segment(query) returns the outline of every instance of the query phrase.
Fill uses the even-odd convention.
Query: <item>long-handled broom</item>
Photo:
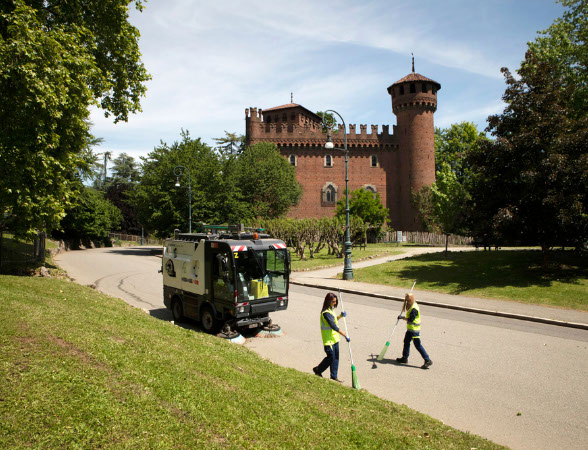
[[[352,387],[357,390],[361,389],[360,386],[357,375],[352,356],[352,354],[351,345],[349,341],[348,344],[351,362],[352,376]],[[341,307],[342,311],[345,311],[343,304],[343,302],[340,290],[339,291],[339,299],[341,302]],[[348,329],[346,324],[345,315],[343,318],[346,334],[349,337]]]
[[[377,358],[377,361],[381,361],[384,357],[390,344],[390,342],[392,338],[396,328],[398,324],[403,311],[405,307],[405,303],[403,303],[402,309],[400,314],[397,319],[396,323],[388,340],[380,353]],[[415,285],[416,285],[416,281],[415,281],[410,291],[411,294],[413,290]]]

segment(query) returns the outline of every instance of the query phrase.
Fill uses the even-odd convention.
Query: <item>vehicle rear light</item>
[[[239,313],[244,313],[246,308],[245,308],[249,303],[247,302],[243,302],[245,303],[237,303],[236,306],[236,311]]]
[[[285,301],[284,300],[280,300],[279,302],[279,306],[283,306],[285,305]]]

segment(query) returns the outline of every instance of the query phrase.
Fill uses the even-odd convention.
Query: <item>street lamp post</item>
[[[349,280],[353,279],[353,272],[351,262],[352,243],[350,237],[349,199],[348,181],[348,150],[346,132],[346,126],[344,120],[340,114],[333,110],[325,110],[323,117],[323,126],[327,128],[327,141],[325,145],[325,149],[342,150],[345,154],[345,182],[346,200],[345,207],[346,221],[345,240],[344,244],[345,248],[344,253],[345,253],[343,277],[344,280]],[[339,117],[343,125],[344,148],[335,148],[331,138],[332,129],[336,123],[336,119],[330,113],[334,113]]]
[[[188,193],[189,201],[188,199],[189,215],[189,234],[193,231],[191,225],[192,225],[191,202],[191,178],[189,169],[183,166],[179,165],[174,168],[174,174],[176,177],[176,181],[175,186],[180,188],[180,177],[185,169],[188,175]]]

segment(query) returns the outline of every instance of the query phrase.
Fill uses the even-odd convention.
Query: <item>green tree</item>
[[[123,219],[119,230],[132,234],[141,234],[141,224],[139,223],[136,211],[130,199],[132,191],[138,183],[140,178],[140,169],[138,164],[134,158],[125,153],[122,153],[113,160],[112,171],[112,176],[107,181],[103,189],[105,194],[105,198],[111,202],[121,211]]]
[[[462,184],[466,182],[468,175],[468,169],[465,165],[465,157],[469,152],[477,150],[481,142],[488,139],[483,131],[479,133],[474,123],[469,122],[461,122],[444,129],[435,128],[435,154],[436,172],[441,172],[443,165],[448,164],[456,176],[458,181]]]
[[[60,229],[52,232],[52,237],[66,241],[71,248],[79,248],[80,244],[87,246],[91,243],[98,244],[105,244],[107,241],[108,233],[113,230],[117,230],[122,220],[122,215],[119,209],[110,202],[105,199],[103,193],[92,188],[87,187],[83,187],[80,194],[77,198],[77,204],[66,211],[66,215],[60,224]]]
[[[189,197],[188,187],[191,186],[191,198],[192,222],[219,223],[224,222],[224,202],[218,200],[225,195],[221,173],[222,165],[217,154],[207,145],[201,142],[200,138],[192,139],[187,131],[182,131],[180,142],[176,141],[170,146],[163,142],[146,157],[142,157],[142,175],[140,183],[132,193],[132,204],[135,206],[140,223],[159,237],[169,237],[176,228],[188,232],[188,212]],[[186,168],[178,178],[173,174],[176,166],[182,166]],[[180,187],[175,187],[176,181],[180,182]]]
[[[507,106],[502,114],[490,116],[488,129],[497,140],[483,143],[479,151],[471,153],[469,159],[474,175],[475,182],[471,192],[475,219],[482,224],[476,233],[541,245],[547,265],[547,251],[555,245],[571,245],[584,246],[588,240],[588,213],[586,209],[588,188],[588,114],[578,116],[574,103],[569,101],[577,90],[561,75],[564,71],[554,66],[551,59],[542,59],[533,49],[529,49],[518,73],[520,78],[513,77],[508,69],[502,69],[506,80],[507,88],[503,97]]]
[[[245,136],[234,133],[230,133],[225,130],[225,136],[221,138],[216,138],[213,140],[217,143],[217,148],[221,153],[223,155],[227,156],[232,155],[236,155],[240,154],[244,151],[245,147]]]
[[[474,124],[470,122],[462,122],[443,129],[435,128],[436,182],[431,186],[426,186],[413,195],[413,201],[427,230],[446,235],[446,248],[450,234],[468,234],[466,222],[471,175],[467,157],[470,153],[479,151],[481,143],[489,141],[484,132],[479,132]]]
[[[456,173],[452,168],[449,163],[442,163],[441,170],[436,173],[436,180],[431,187],[432,221],[446,237],[446,255],[448,250],[448,240],[450,234],[465,234],[464,227],[464,219],[466,212],[466,206],[469,199],[469,194],[465,186],[459,181]]]
[[[302,187],[296,178],[295,168],[281,155],[276,145],[270,143],[262,142],[249,147],[245,151],[236,161],[235,170],[239,188],[245,200],[250,206],[253,216],[261,218],[275,218],[283,216],[293,206],[297,205],[302,195]]]
[[[577,118],[583,117],[588,109],[588,0],[558,0],[566,8],[562,17],[555,20],[553,24],[546,30],[542,31],[537,39],[529,44],[529,49],[534,53],[536,60],[549,64],[555,78],[559,79],[563,87],[569,95],[568,100],[568,113],[572,114]],[[522,64],[525,71],[530,72],[536,69],[540,70],[532,59],[525,59]]]
[[[350,216],[360,218],[362,222],[368,224],[375,234],[378,235],[387,221],[389,216],[389,210],[383,206],[379,193],[375,193],[362,188],[349,193],[349,210]],[[344,196],[336,203],[336,216],[344,218],[346,213],[345,208],[346,200]]]
[[[0,228],[13,227],[20,234],[31,234],[36,229],[51,229],[56,227],[68,208],[73,206],[76,193],[80,186],[76,172],[87,170],[88,162],[83,153],[92,137],[89,132],[89,106],[97,104],[116,121],[127,119],[129,113],[140,110],[139,98],[145,93],[145,81],[149,78],[141,62],[138,47],[139,32],[128,21],[128,5],[133,2],[141,10],[142,1],[119,0],[84,2],[66,2],[58,0],[7,0],[0,3]]]
[[[135,159],[131,156],[125,153],[121,153],[118,157],[113,160],[112,174],[113,173],[111,182],[119,184],[130,184],[138,182],[140,178],[140,169]]]

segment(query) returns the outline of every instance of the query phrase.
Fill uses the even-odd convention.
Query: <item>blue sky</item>
[[[457,122],[473,121],[481,131],[486,127],[486,116],[501,112],[504,106],[501,99],[505,86],[500,68],[505,66],[515,71],[524,57],[527,43],[562,14],[563,8],[553,0],[405,0],[331,1],[199,0],[149,0],[143,12],[131,11],[131,22],[140,30],[142,59],[153,78],[147,85],[147,95],[142,101],[143,112],[130,116],[128,123],[113,124],[100,110],[92,110],[93,134],[105,140],[96,152],[112,151],[114,157],[123,152],[135,157],[145,156],[163,141],[169,144],[180,139],[181,128],[212,146],[214,137],[222,137],[226,131],[244,134],[246,107],[268,108],[289,103],[291,91],[295,102],[313,111],[333,109],[339,112],[348,124],[396,124],[386,87],[411,72],[411,51],[415,57],[415,71],[440,83],[435,125],[443,128]]]

